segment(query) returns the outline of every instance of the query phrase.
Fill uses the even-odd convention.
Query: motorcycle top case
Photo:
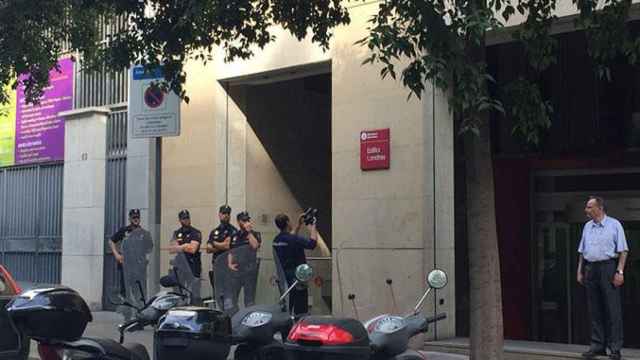
[[[37,289],[24,292],[12,300],[7,306],[7,312],[11,320],[18,330],[28,336],[40,340],[75,341],[81,337],[85,330],[88,322],[92,321],[92,316],[89,308],[84,300],[75,290],[64,287],[59,288]]]
[[[154,334],[155,360],[192,359],[208,359],[212,360],[221,359],[226,359],[230,351],[231,343],[231,322],[229,316],[219,311],[203,307],[180,307],[169,310],[160,320]]]
[[[361,322],[350,318],[338,318],[322,316],[309,316],[303,318],[292,328],[284,345],[287,360],[365,360],[370,358],[371,350],[368,334]]]

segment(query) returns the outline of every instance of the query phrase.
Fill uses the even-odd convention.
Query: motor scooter
[[[409,340],[416,335],[427,332],[430,324],[446,318],[446,314],[440,314],[430,318],[422,314],[423,305],[431,289],[441,289],[447,285],[447,277],[445,272],[441,270],[432,270],[427,277],[427,288],[412,311],[404,316],[399,316],[387,314],[379,315],[364,323],[356,319],[321,316],[310,316],[303,318],[293,326],[284,344],[285,355],[287,360],[322,360],[326,359],[339,360],[425,360],[425,355],[419,352],[409,349]]]
[[[296,319],[288,310],[287,299],[289,294],[295,287],[307,282],[313,277],[313,268],[307,264],[297,266],[295,273],[296,281],[283,292],[276,304],[251,306],[240,311],[232,317],[232,342],[237,345],[234,355],[234,360],[278,360],[284,358],[282,339],[288,334]]]
[[[165,288],[176,288],[176,291],[168,291],[164,290],[159,292],[148,300],[145,299],[141,283],[137,282],[140,293],[140,302],[145,305],[138,307],[122,298],[117,301],[111,300],[112,304],[122,306],[130,307],[136,310],[134,318],[118,326],[118,330],[120,335],[119,342],[124,343],[125,332],[133,332],[142,330],[147,326],[155,326],[161,318],[169,309],[188,305],[192,296],[191,291],[183,285],[184,280],[191,281],[191,271],[183,254],[179,253],[172,261],[173,266],[169,275],[163,276],[160,280],[160,285]]]
[[[7,313],[12,325],[18,333],[23,334],[38,342],[38,352],[42,360],[85,359],[118,360],[150,360],[149,354],[144,346],[137,343],[121,344],[111,339],[82,337],[87,325],[92,319],[91,313],[86,303],[78,293],[72,289],[65,287],[55,287],[57,288],[37,289],[24,292],[12,300],[7,306]]]

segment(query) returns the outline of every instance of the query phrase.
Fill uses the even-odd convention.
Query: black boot
[[[610,359],[615,360],[620,360],[622,359],[620,351],[613,351],[609,356]]]
[[[605,356],[607,355],[605,350],[598,350],[590,349],[590,350],[582,354],[583,357],[587,359],[593,359],[597,357],[598,356]]]

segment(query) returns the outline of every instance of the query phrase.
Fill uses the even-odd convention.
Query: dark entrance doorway
[[[228,95],[245,117],[247,126],[245,167],[246,206],[249,212],[254,212],[255,222],[262,235],[263,245],[259,254],[260,266],[258,278],[257,299],[272,299],[275,295],[275,287],[271,286],[275,266],[271,244],[278,232],[274,223],[275,216],[281,212],[287,213],[293,222],[297,222],[298,212],[309,207],[318,209],[318,232],[331,248],[332,232],[332,79],[330,62],[320,62],[249,75],[239,78],[220,80]],[[307,262],[314,267],[315,278],[309,284],[310,312],[315,313],[330,313],[332,308],[332,258],[323,256],[317,249],[307,252]],[[303,228],[301,235],[309,236]]]
[[[586,306],[585,289],[576,282],[577,250],[586,218],[582,211],[585,200],[590,194],[598,194],[606,198],[607,213],[622,222],[630,249],[625,275],[625,284],[622,288],[625,336],[625,347],[640,347],[640,333],[634,330],[636,320],[640,314],[639,308],[640,302],[640,230],[640,173],[609,171],[605,174],[588,174],[546,173],[535,176],[534,202],[535,234],[532,246],[533,282],[531,291],[533,295],[532,311],[533,337],[537,341],[588,344],[590,339],[590,323]],[[619,191],[610,191],[611,187]]]
[[[552,126],[542,134],[541,141],[536,147],[511,134],[515,120],[496,113],[491,118],[496,198],[496,220],[500,252],[505,335],[507,339],[585,344],[589,341],[590,326],[587,314],[584,289],[575,282],[577,246],[585,219],[583,212],[584,203],[588,195],[600,195],[609,201],[609,214],[621,220],[626,231],[631,250],[624,289],[625,347],[640,347],[640,337],[633,331],[631,320],[638,317],[637,310],[640,306],[637,263],[634,253],[638,251],[640,220],[640,159],[637,151],[640,147],[640,69],[627,63],[622,59],[611,65],[611,79],[600,78],[595,71],[596,67],[587,51],[587,41],[582,31],[569,31],[554,35],[558,43],[558,61],[541,74],[533,73],[521,43],[505,42],[487,47],[487,64],[497,84],[491,89],[498,98],[505,86],[522,75],[539,83],[543,97],[553,103]],[[468,279],[464,265],[467,233],[474,230],[464,228],[464,177],[456,178],[456,266],[461,265],[456,272],[458,335],[468,337]],[[640,32],[640,22],[629,22],[631,31]],[[455,159],[464,165],[462,156]]]

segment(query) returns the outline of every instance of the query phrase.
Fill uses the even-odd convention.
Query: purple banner
[[[64,119],[57,115],[63,111],[71,110],[73,106],[73,79],[74,75],[73,68],[74,64],[71,59],[64,59],[59,61],[60,71],[50,70],[50,85],[46,88],[39,105],[25,104],[24,86],[19,85],[17,93],[16,126],[15,153],[15,164],[25,164],[60,160],[64,160]]]

